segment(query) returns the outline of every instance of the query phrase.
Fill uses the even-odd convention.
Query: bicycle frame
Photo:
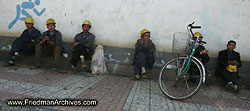
[[[197,59],[197,58],[193,56],[195,52],[195,51],[198,46],[197,44],[201,44],[198,42],[203,42],[198,40],[199,38],[198,36],[193,44],[193,47],[191,52],[188,56],[187,54],[187,59],[186,59],[181,67],[182,68],[178,70],[179,76],[185,76],[185,75],[188,71],[191,65],[191,63],[190,65],[191,61],[192,57],[194,59],[201,65],[203,77],[202,76],[203,80],[202,82],[205,83],[205,70],[204,66],[201,61]],[[194,21],[191,25],[190,23],[187,28],[190,28],[188,29],[187,29],[192,38],[194,38],[194,36],[192,30],[192,25],[194,24]],[[193,26],[195,28],[200,28],[200,26]],[[178,65],[180,64],[176,64]],[[178,67],[180,66],[176,66]]]
[[[185,73],[187,73],[187,71],[189,70],[191,64],[190,64],[191,58],[192,58],[195,52],[195,50],[198,47],[195,45],[193,46],[192,51],[190,55],[188,55],[188,59],[184,61],[184,63],[182,67],[182,69],[184,68],[184,70],[182,70],[180,76],[184,75]],[[196,41],[195,44],[197,43],[197,40]],[[198,38],[197,38],[198,39]],[[183,67],[184,66],[184,67]]]

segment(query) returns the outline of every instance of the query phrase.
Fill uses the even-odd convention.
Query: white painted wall
[[[209,51],[210,56],[217,56],[218,51],[226,48],[226,44],[228,40],[234,40],[237,42],[237,46],[236,50],[240,52],[243,60],[250,61],[250,57],[248,54],[250,51],[249,40],[250,30],[250,0],[106,0],[41,0],[40,5],[33,7],[40,11],[44,8],[47,10],[40,16],[37,16],[33,11],[33,9],[27,9],[28,13],[30,13],[35,20],[35,27],[39,29],[42,32],[46,30],[46,20],[49,18],[54,18],[57,23],[57,29],[62,32],[64,41],[73,41],[75,34],[81,32],[81,25],[84,20],[87,19],[91,21],[93,25],[91,30],[96,36],[96,43],[112,46],[121,47],[127,47],[132,48],[139,37],[140,31],[144,28],[151,30],[151,38],[156,45],[158,50],[161,51],[171,52],[172,44],[172,34],[175,32],[181,32],[186,31],[186,25],[195,20],[197,25],[202,25],[202,29],[201,31],[205,37],[204,40],[208,42],[206,46]],[[16,5],[29,1],[29,0],[0,0],[0,11],[1,15],[0,24],[0,36],[14,36],[18,37],[25,28],[23,21],[18,20],[10,30],[8,26],[12,20],[16,17]],[[24,17],[22,13],[20,17]],[[33,2],[36,0],[31,0]]]

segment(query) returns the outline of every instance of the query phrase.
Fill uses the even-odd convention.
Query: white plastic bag
[[[91,65],[92,74],[109,74],[106,67],[104,58],[104,54],[103,47],[102,45],[98,45],[92,58]]]

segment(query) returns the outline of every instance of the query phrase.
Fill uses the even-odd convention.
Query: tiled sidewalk
[[[28,68],[31,66],[20,65],[18,66],[5,68],[0,66],[0,111],[28,111],[32,110],[37,111],[54,111],[58,110],[69,111],[119,111],[123,110],[126,111],[200,111],[239,111],[250,110],[250,90],[242,90],[240,94],[234,94],[230,92],[226,92],[223,87],[207,86],[202,86],[201,90],[196,95],[190,99],[182,101],[173,101],[166,98],[161,92],[157,81],[155,80],[144,79],[139,81],[133,81],[126,77],[110,75],[91,75],[91,74],[82,72],[77,74],[73,74],[62,71],[54,71],[43,69],[32,70]],[[97,106],[26,106],[22,107],[18,106],[7,106],[6,100],[11,99],[23,99],[26,98],[32,98],[36,99],[40,98],[47,99],[94,99],[98,101]]]

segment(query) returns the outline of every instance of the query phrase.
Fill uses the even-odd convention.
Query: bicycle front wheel
[[[202,83],[202,78],[203,76],[201,66],[196,60],[192,58],[191,61],[191,65],[189,69],[186,73],[181,74],[182,70],[184,70],[186,66],[184,65],[184,61],[188,59],[188,57],[178,57],[171,60],[167,63],[165,64],[161,70],[159,77],[159,83],[161,90],[169,99],[180,100],[186,99],[192,96],[196,93],[197,93]]]

